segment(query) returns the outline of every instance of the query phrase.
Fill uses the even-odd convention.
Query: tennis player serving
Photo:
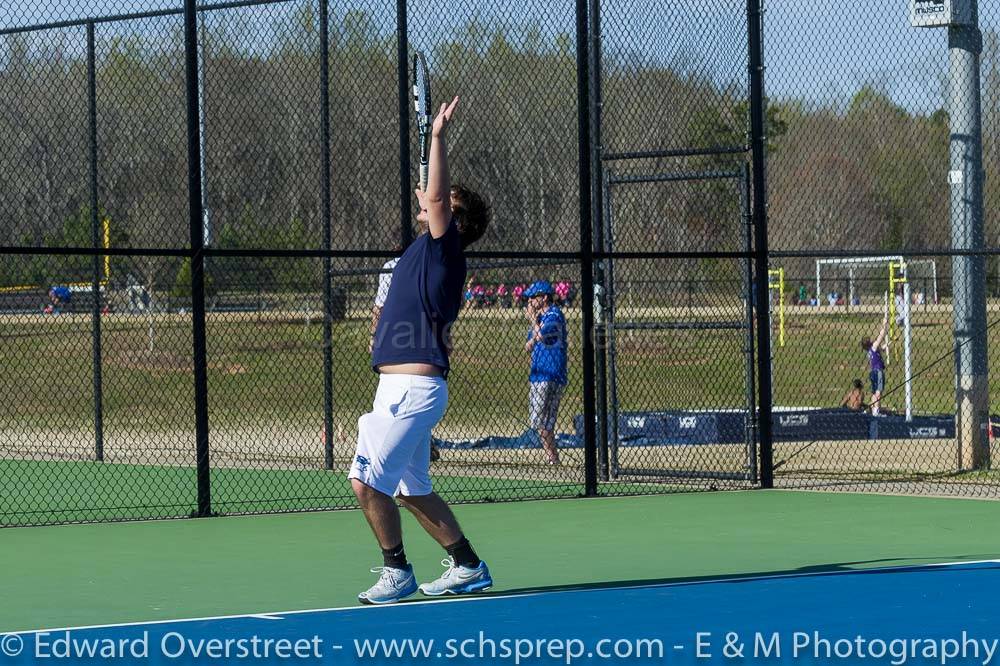
[[[449,331],[461,307],[466,273],[464,250],[480,238],[489,224],[490,210],[482,196],[460,186],[451,186],[447,161],[446,133],[459,102],[457,96],[449,105],[442,105],[433,123],[426,193],[418,189],[420,235],[399,258],[375,333],[371,365],[380,376],[372,410],[359,418],[357,452],[349,474],[357,499],[382,550],[383,566],[372,571],[382,574],[374,586],[358,595],[360,602],[370,604],[393,603],[415,593],[418,588],[412,567],[405,557],[397,500],[413,514],[421,526],[447,551],[446,570],[439,579],[418,586],[426,596],[471,593],[489,588],[493,582],[486,564],[478,558],[447,503],[433,492],[429,473],[431,432],[445,412],[448,400]]]
[[[872,416],[878,416],[881,409],[881,399],[885,384],[885,364],[880,349],[886,341],[888,318],[888,311],[885,312],[879,331],[874,341],[868,337],[861,338],[860,345],[862,350],[866,352],[868,363],[872,397],[870,405]]]

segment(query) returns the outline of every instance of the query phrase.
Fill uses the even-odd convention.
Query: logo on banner
[[[795,415],[779,416],[779,424],[783,427],[801,427],[809,425],[809,419],[808,415],[802,414]]]

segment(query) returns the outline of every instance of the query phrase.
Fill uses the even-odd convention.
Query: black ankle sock
[[[384,566],[400,569],[407,569],[408,563],[402,543],[397,546],[389,549],[382,549]]]
[[[478,567],[481,561],[478,557],[467,539],[463,536],[460,540],[446,547],[446,550],[453,559],[457,565],[472,568]]]

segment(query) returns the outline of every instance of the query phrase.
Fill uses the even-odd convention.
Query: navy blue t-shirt
[[[448,330],[457,317],[461,306],[466,272],[466,262],[457,227],[452,222],[444,235],[436,239],[429,233],[422,234],[402,254],[392,274],[391,284],[377,326],[373,345],[372,364],[373,369],[385,364],[426,363],[438,366],[446,377],[449,369],[448,351],[445,343]]]

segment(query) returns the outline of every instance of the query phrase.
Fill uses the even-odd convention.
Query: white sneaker
[[[396,602],[415,593],[418,588],[411,564],[406,570],[392,567],[376,567],[371,569],[371,573],[380,573],[380,578],[372,587],[358,595],[359,601],[364,604],[387,604]]]
[[[452,557],[442,560],[442,565],[447,568],[441,577],[434,581],[420,585],[419,589],[426,596],[440,596],[448,594],[458,595],[486,590],[494,584],[486,563],[482,562],[475,568],[456,565]]]

